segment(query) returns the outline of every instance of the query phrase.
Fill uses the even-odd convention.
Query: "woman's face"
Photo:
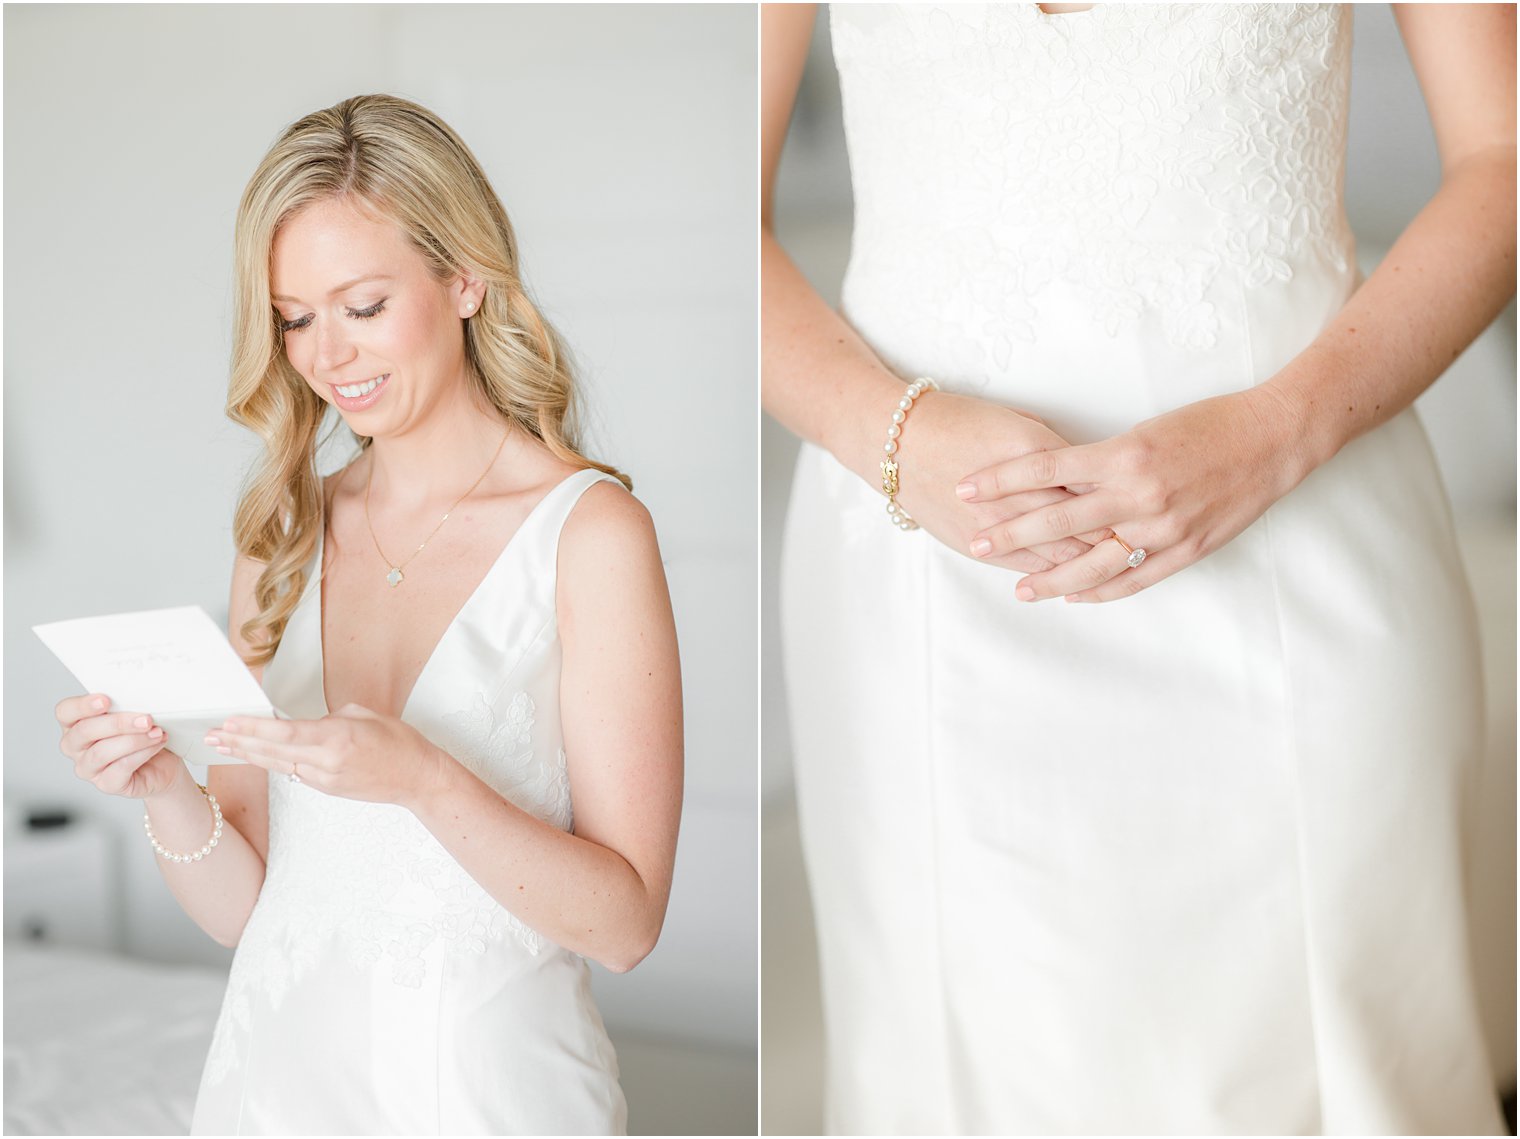
[[[365,215],[345,200],[332,199],[306,207],[279,228],[272,247],[271,290],[289,362],[321,398],[337,407],[356,433],[368,436],[393,435],[424,418],[439,402],[464,395],[466,376],[462,322],[470,302],[479,303],[479,286],[462,280],[441,284],[397,225]]]

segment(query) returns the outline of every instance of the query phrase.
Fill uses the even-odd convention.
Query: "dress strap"
[[[558,543],[564,524],[584,493],[597,483],[602,481],[619,482],[615,477],[594,468],[587,468],[568,476],[547,493],[529,520],[540,529],[553,555],[557,556]],[[553,571],[552,563],[548,568]]]
[[[592,467],[571,474],[551,489],[530,512],[504,550],[500,562],[491,570],[469,609],[470,623],[478,629],[502,628],[536,611],[552,616],[555,604],[558,544],[564,524],[582,495],[597,482],[619,480]]]

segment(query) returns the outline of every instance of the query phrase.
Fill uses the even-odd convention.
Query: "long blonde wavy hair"
[[[564,345],[524,292],[513,229],[480,164],[453,130],[427,109],[404,99],[380,94],[354,97],[302,118],[285,131],[259,164],[243,194],[236,218],[234,331],[227,415],[260,435],[266,447],[239,500],[233,531],[238,553],[265,563],[254,588],[257,613],[239,630],[250,646],[250,666],[270,660],[306,584],[306,566],[315,552],[322,519],[322,490],[315,460],[327,405],[288,362],[271,293],[271,251],[277,230],[307,205],[339,197],[399,225],[441,283],[468,274],[486,285],[480,311],[464,323],[465,354],[471,379],[506,420],[541,441],[554,456],[580,467],[595,467],[632,486],[627,476],[580,453],[576,388]],[[354,436],[362,449],[371,439]]]

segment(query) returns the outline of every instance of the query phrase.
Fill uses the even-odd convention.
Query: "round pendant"
[[[403,579],[403,575],[400,569],[393,567],[387,575],[386,579],[392,587],[399,585]]]

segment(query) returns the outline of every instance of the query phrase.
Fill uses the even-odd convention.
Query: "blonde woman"
[[[862,1134],[1494,1134],[1504,1127],[1478,1017],[1464,914],[1463,836],[1483,727],[1475,622],[1439,475],[1412,402],[1501,310],[1515,290],[1515,6],[1395,5],[1439,142],[1443,183],[1374,273],[1362,281],[1342,200],[1351,62],[1352,8],[1319,4],[1061,4],[831,5],[856,208],[840,314],[821,301],[771,234],[763,240],[765,406],[804,439],[788,518],[781,601],[801,832],[815,906],[828,1041],[828,1129]],[[766,209],[814,18],[807,5],[765,6],[762,122]]]
[[[229,636],[287,720],[238,718],[207,737],[232,763],[210,767],[204,790],[146,716],[104,710],[109,693],[61,702],[62,750],[101,791],[141,798],[166,882],[194,921],[237,954],[195,1107],[194,1133],[623,1133],[626,1113],[613,1051],[591,997],[586,956],[620,972],[636,965],[657,941],[669,891],[681,796],[681,701],[673,620],[652,524],[622,476],[578,451],[573,383],[563,347],[524,292],[512,228],[481,167],[456,133],[422,106],[381,95],[356,97],[295,122],[266,154],[245,190],[236,221],[236,323],[228,414],[263,437],[266,453],[238,508]],[[330,407],[355,435],[361,452],[341,473],[319,480],[314,455]]]

